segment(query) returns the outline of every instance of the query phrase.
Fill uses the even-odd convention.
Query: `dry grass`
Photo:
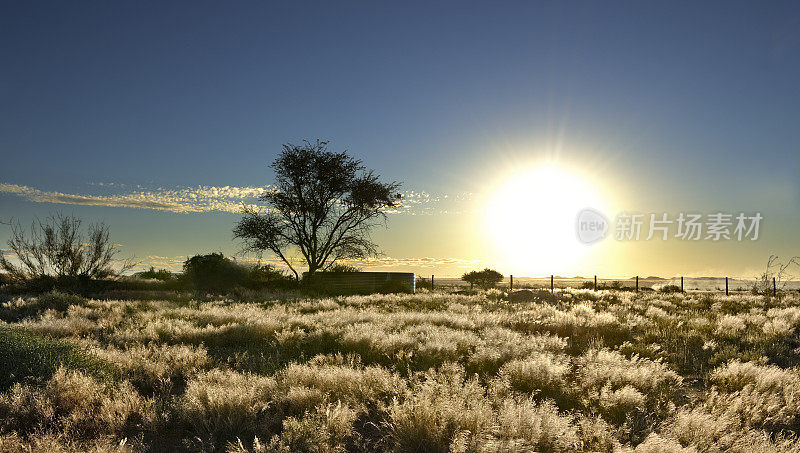
[[[85,301],[64,307],[31,299],[15,299],[2,306],[5,382],[12,383],[0,392],[0,451],[165,451],[296,452],[380,451],[471,452],[529,451],[552,452],[591,451],[800,451],[796,437],[800,432],[800,299],[795,295],[777,299],[748,295],[724,296],[598,292],[579,290],[544,294],[533,302],[508,303],[498,291],[474,295],[430,293],[248,302],[221,301]],[[17,365],[42,352],[48,355],[35,374],[20,376]]]

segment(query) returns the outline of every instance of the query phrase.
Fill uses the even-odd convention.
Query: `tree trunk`
[[[309,279],[313,277],[315,273],[319,270],[319,266],[311,265],[310,264],[306,275],[306,277],[309,278]]]

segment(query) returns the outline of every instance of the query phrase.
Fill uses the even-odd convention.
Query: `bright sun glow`
[[[488,201],[486,220],[488,229],[497,250],[501,252],[507,265],[512,266],[519,272],[551,273],[568,272],[575,268],[591,246],[581,243],[578,239],[576,231],[577,214],[584,208],[592,208],[603,211],[605,206],[598,191],[588,179],[575,172],[551,165],[545,165],[520,172],[501,184]]]

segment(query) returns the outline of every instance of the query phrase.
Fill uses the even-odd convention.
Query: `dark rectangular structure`
[[[322,272],[315,273],[310,283],[322,290],[335,293],[372,293],[381,291],[394,292],[399,292],[401,288],[405,288],[413,293],[415,289],[415,273],[393,272]],[[307,272],[302,276],[307,279]]]

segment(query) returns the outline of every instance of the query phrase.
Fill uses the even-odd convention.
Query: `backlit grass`
[[[232,301],[88,300],[55,309],[32,298],[7,302],[0,311],[9,323],[0,328],[0,352],[6,385],[0,399],[0,449],[15,451],[229,451],[233,452],[358,451],[494,452],[499,451],[800,451],[796,437],[800,431],[800,296],[777,298],[745,295],[721,296],[577,290],[543,294],[534,301],[510,302],[496,291],[469,296],[429,292],[313,299],[284,297],[280,300]]]

